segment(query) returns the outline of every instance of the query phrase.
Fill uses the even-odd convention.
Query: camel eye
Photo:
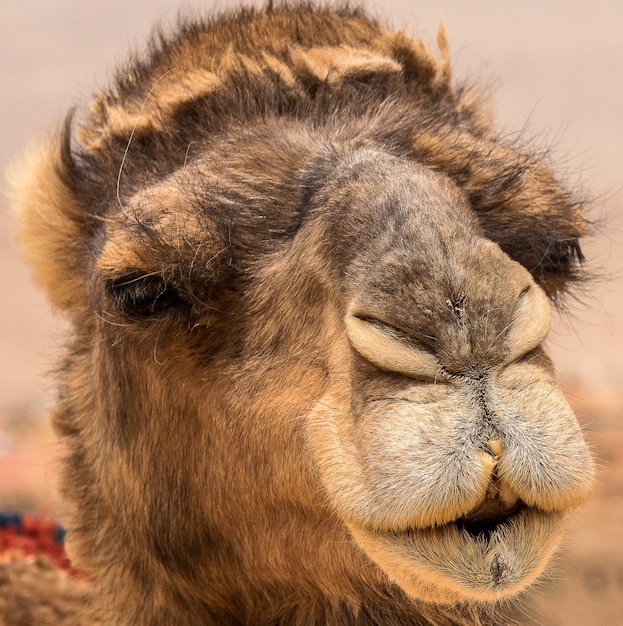
[[[152,317],[172,307],[181,303],[181,299],[176,289],[169,284],[165,279],[157,275],[146,275],[138,273],[132,273],[121,278],[112,280],[107,283],[107,289],[114,299],[117,308],[127,315],[141,319]]]

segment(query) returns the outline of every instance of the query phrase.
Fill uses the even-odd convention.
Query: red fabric
[[[0,525],[0,555],[8,552],[26,557],[45,556],[57,567],[66,571],[73,576],[84,578],[86,574],[73,567],[66,554],[63,541],[58,539],[59,529],[54,522],[29,516],[21,515],[19,524],[7,523]]]

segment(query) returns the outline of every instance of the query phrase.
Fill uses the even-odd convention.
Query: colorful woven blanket
[[[48,520],[13,512],[0,512],[0,623],[4,626],[66,626],[83,623],[76,617],[89,602],[90,587],[89,576],[73,567],[65,552],[64,543],[65,532],[62,527]]]

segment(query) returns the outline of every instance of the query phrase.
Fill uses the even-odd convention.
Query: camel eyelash
[[[115,306],[128,316],[140,319],[150,318],[180,304],[182,300],[176,288],[166,281],[162,276],[150,274],[141,274],[137,272],[129,274],[117,279],[109,280],[106,285],[107,290],[114,300]]]

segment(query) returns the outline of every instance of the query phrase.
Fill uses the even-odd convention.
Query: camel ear
[[[16,242],[25,261],[30,265],[36,283],[44,288],[51,303],[60,310],[67,311],[75,310],[86,302],[86,287],[81,268],[83,268],[81,243],[86,240],[84,229],[84,209],[78,205],[76,196],[72,190],[72,176],[76,167],[71,155],[70,142],[70,119],[62,131],[35,141],[22,158],[9,172],[10,192],[16,228]]]

